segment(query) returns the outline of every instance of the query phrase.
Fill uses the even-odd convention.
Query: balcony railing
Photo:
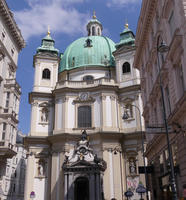
[[[69,88],[84,88],[95,87],[99,85],[116,86],[118,85],[116,84],[114,79],[102,78],[100,79],[96,79],[88,81],[66,81],[68,80],[58,82],[56,87],[57,89],[62,88],[68,87]]]
[[[13,146],[13,144],[8,141],[10,140],[4,140],[0,141],[0,158],[12,158],[15,154],[16,156],[16,148],[14,144]]]
[[[6,79],[5,82],[4,86],[6,87],[13,86],[20,92],[21,92],[21,88],[19,84],[17,83],[16,79]]]
[[[7,118],[7,116],[12,117],[13,120],[18,121],[18,114],[14,111],[12,107],[9,107],[5,108],[1,107],[0,110],[0,116],[3,117]]]

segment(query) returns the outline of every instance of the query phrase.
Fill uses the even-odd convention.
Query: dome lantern
[[[102,34],[102,28],[103,30],[102,25],[99,21],[98,21],[94,10],[92,19],[88,22],[87,26],[88,36],[101,36]]]

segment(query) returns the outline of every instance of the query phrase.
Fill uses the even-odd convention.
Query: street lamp
[[[140,194],[141,197],[140,200],[143,200],[142,196],[145,192],[146,194],[147,189],[144,187],[142,183],[139,183],[139,184],[136,190],[137,193]]]
[[[172,150],[170,146],[170,142],[168,130],[168,126],[167,122],[166,113],[165,105],[164,94],[162,82],[161,72],[160,65],[159,57],[158,53],[162,53],[161,54],[165,53],[169,51],[169,46],[167,46],[165,42],[162,40],[160,45],[159,46],[161,36],[159,34],[157,41],[157,54],[158,64],[159,76],[159,80],[161,95],[162,104],[163,110],[163,114],[165,129],[166,133],[167,145],[168,150],[169,158],[171,173],[171,180],[170,182],[173,195],[173,200],[178,200],[177,193],[175,178],[174,167],[172,154]]]
[[[130,105],[134,107],[138,110],[139,114],[140,126],[141,136],[141,140],[142,152],[143,160],[144,168],[145,176],[145,180],[146,188],[147,188],[148,185],[147,173],[146,168],[145,158],[144,151],[144,141],[143,134],[142,125],[141,116],[141,112],[139,108],[140,107],[135,106],[137,105],[132,105],[132,104]],[[129,118],[129,116],[127,112],[126,113],[126,109],[125,111],[122,118],[123,119],[125,120]],[[147,189],[146,190],[146,199],[149,200],[148,191]]]
[[[134,194],[129,188],[124,194],[127,198],[127,200],[128,200],[128,197],[130,200],[130,196],[131,198]]]
[[[31,200],[35,198],[35,196],[36,196],[34,191],[33,190],[30,194],[30,198]]]

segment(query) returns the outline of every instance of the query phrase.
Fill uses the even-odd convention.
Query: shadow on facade
[[[24,190],[25,174],[26,164],[25,160],[21,158],[17,163],[17,159],[19,158],[15,157],[10,161],[12,161],[12,165],[16,165],[17,166],[16,168],[12,167],[9,166],[9,162],[7,159],[6,169],[6,173],[5,171],[6,176],[4,177],[6,177],[4,181],[4,196],[8,198],[7,199],[11,200],[15,200],[19,199],[20,200],[24,200]]]

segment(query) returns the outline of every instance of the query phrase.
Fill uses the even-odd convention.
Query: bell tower
[[[29,102],[31,105],[31,124],[30,135],[39,136],[47,136],[52,134],[53,127],[53,123],[54,107],[52,103],[52,91],[55,89],[56,83],[58,80],[59,52],[54,46],[55,42],[52,38],[49,29],[47,34],[42,40],[41,46],[37,48],[37,52],[34,58],[33,64],[35,69],[34,83],[33,90],[29,95]]]
[[[37,52],[35,56],[34,57],[34,62],[33,62],[35,69],[35,74],[33,91],[36,92],[47,92],[51,93],[51,90],[53,90],[56,84],[58,75],[58,71],[59,59],[58,55],[59,51],[54,46],[55,42],[52,38],[50,34],[50,31],[48,30],[47,34],[42,40],[41,46],[37,48]]]
[[[120,35],[120,42],[116,44],[116,50],[113,54],[115,58],[116,66],[116,78],[117,82],[121,85],[125,82],[129,82],[132,80],[137,80],[139,74],[138,70],[133,68],[133,63],[135,52],[135,38],[134,34],[129,28],[129,26],[127,22],[123,31]]]
[[[101,36],[102,34],[102,30],[103,28],[101,22],[98,21],[95,14],[95,11],[94,11],[92,19],[91,19],[87,25],[88,36]]]

